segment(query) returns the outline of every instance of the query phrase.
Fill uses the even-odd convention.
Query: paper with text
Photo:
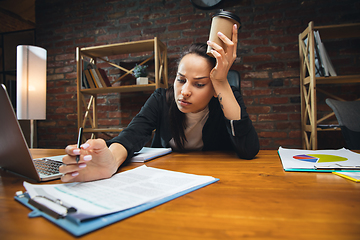
[[[143,165],[134,169],[119,173],[108,179],[82,183],[57,184],[43,185],[24,182],[24,186],[28,192],[31,198],[44,195],[48,198],[55,200],[60,200],[65,205],[75,207],[77,210],[76,214],[78,219],[83,219],[95,217],[132,208],[148,202],[154,201],[177,193],[216,180],[213,177],[196,175],[153,168]]]

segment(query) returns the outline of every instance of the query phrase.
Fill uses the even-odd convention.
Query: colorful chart
[[[349,160],[347,158],[334,155],[320,154],[315,154],[307,155],[309,154],[304,154],[302,155],[297,155],[293,156],[293,158],[298,160],[315,163],[332,162],[337,162]]]

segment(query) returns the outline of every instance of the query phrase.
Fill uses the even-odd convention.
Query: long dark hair
[[[186,129],[185,114],[180,111],[177,106],[174,95],[174,89],[171,85],[167,90],[166,96],[167,102],[169,106],[169,117],[171,133],[175,143],[177,147],[180,151],[184,151],[184,146],[186,139],[184,129]],[[212,68],[216,66],[216,59],[206,54],[207,48],[207,44],[199,43],[194,43],[189,46],[189,48],[184,51],[177,62],[178,66],[183,57],[189,54],[195,54],[199,56],[203,57],[211,64]]]

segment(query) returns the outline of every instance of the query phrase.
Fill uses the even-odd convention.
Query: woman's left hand
[[[241,119],[241,110],[240,106],[235,97],[228,81],[227,77],[229,70],[236,58],[237,54],[237,34],[238,32],[236,23],[234,24],[232,34],[232,41],[222,33],[218,33],[219,38],[226,44],[226,50],[217,44],[212,42],[208,42],[208,45],[213,48],[212,53],[216,60],[216,66],[211,70],[210,74],[210,78],[214,87],[215,95],[218,99],[221,107],[223,111],[225,117],[230,120],[237,120]]]
[[[237,36],[238,32],[238,28],[236,24],[233,24],[232,39],[231,41],[230,39],[220,32],[218,34],[219,38],[225,43],[226,47],[226,52],[222,47],[217,44],[213,42],[208,41],[208,45],[212,48],[212,55],[216,58],[217,62],[216,66],[212,70],[210,73],[210,77],[213,83],[227,81],[227,75],[230,68],[235,60],[237,56],[237,44],[238,40]]]

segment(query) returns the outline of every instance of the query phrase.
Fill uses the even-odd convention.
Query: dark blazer
[[[228,150],[232,150],[236,152],[239,158],[247,159],[251,159],[255,157],[259,150],[259,143],[258,136],[246,111],[246,108],[241,95],[239,91],[232,87],[235,96],[241,108],[241,120],[237,120],[231,121],[225,118],[223,112],[217,99],[213,97],[209,103],[209,117],[204,126],[202,131],[203,147],[203,151]],[[151,95],[137,115],[133,119],[128,126],[116,137],[106,142],[109,146],[113,143],[120,143],[128,150],[128,157],[125,163],[133,156],[134,152],[139,151],[151,138],[153,130],[156,130],[152,142],[151,147],[170,147],[169,142],[172,138],[169,123],[169,107],[166,101],[166,89],[159,88]]]

